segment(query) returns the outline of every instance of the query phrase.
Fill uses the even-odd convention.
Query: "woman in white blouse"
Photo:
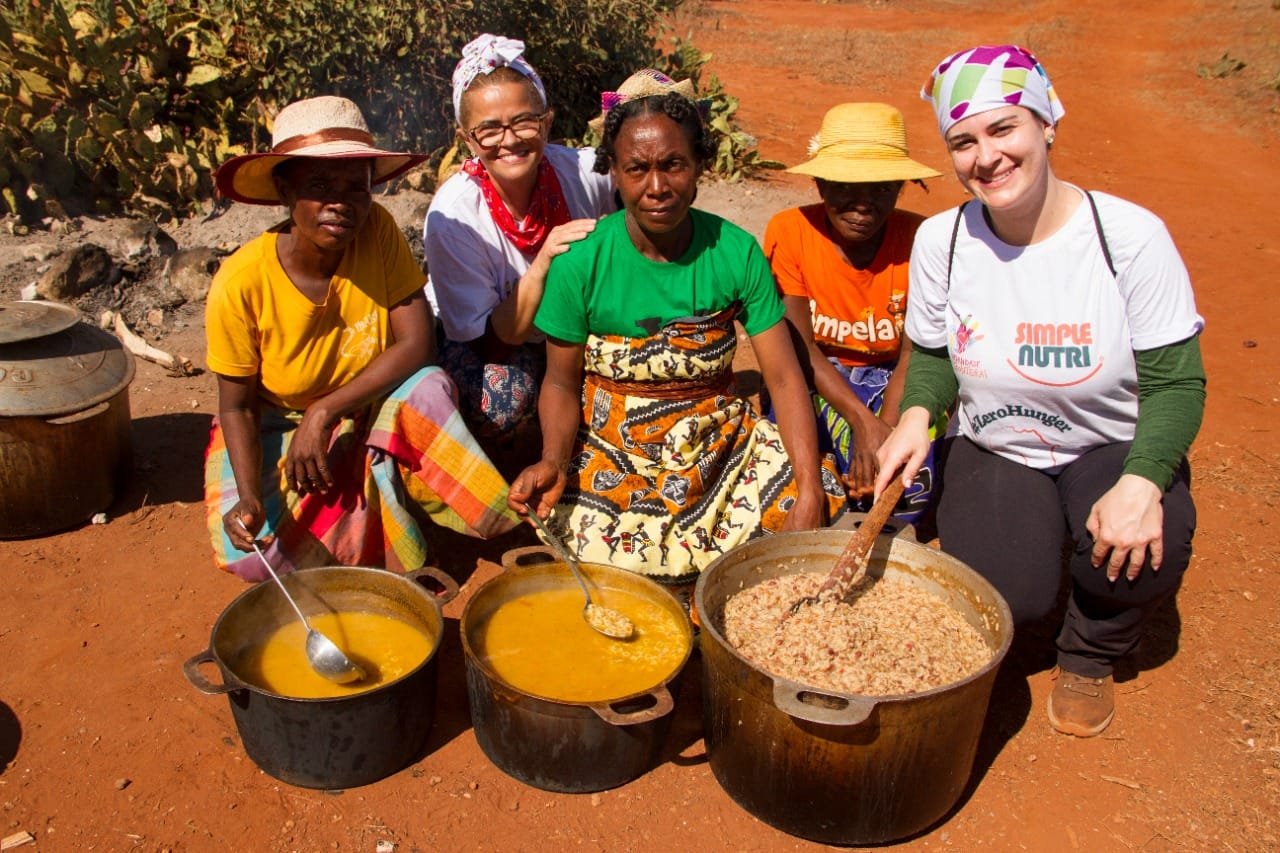
[[[423,227],[429,278],[427,294],[443,327],[439,358],[460,389],[462,415],[476,437],[498,446],[511,443],[519,427],[534,417],[538,386],[545,368],[545,345],[532,326],[551,259],[593,230],[597,218],[616,209],[610,179],[593,172],[594,150],[574,150],[547,141],[554,116],[539,75],[523,57],[524,43],[486,33],[467,45],[453,75],[453,99],[459,140],[471,153],[460,171],[438,188]]]

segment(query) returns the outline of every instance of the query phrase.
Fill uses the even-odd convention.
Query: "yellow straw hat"
[[[881,103],[848,103],[835,106],[825,114],[819,133],[811,140],[809,148],[810,159],[785,171],[802,174],[833,182],[850,183],[915,180],[941,176],[939,172],[911,159],[908,154],[904,119],[900,111],[890,105]]]
[[[334,96],[321,96],[290,103],[278,113],[274,120],[271,152],[234,156],[215,171],[217,189],[229,199],[252,204],[282,204],[272,176],[273,168],[284,160],[296,157],[345,159],[361,158],[373,159],[372,185],[376,185],[399,175],[426,159],[426,155],[387,151],[374,146],[372,136],[358,106],[348,99]]]
[[[692,80],[686,79],[678,82],[659,71],[646,68],[636,72],[627,78],[618,88],[617,92],[602,92],[601,97],[602,110],[600,114],[588,122],[589,127],[598,135],[602,135],[605,117],[610,109],[621,104],[629,101],[656,95],[675,93],[693,101],[696,96]]]

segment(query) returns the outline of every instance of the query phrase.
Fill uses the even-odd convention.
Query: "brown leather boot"
[[[1056,667],[1051,676],[1056,682],[1048,701],[1047,711],[1050,723],[1057,731],[1079,737],[1093,737],[1105,730],[1114,717],[1114,681],[1111,675],[1100,678],[1085,677]]]

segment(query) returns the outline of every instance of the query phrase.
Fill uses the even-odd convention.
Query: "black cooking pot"
[[[692,649],[692,628],[682,607],[669,592],[645,577],[615,567],[589,563],[580,564],[589,585],[597,588],[623,590],[656,603],[680,621],[690,651],[662,682],[643,692],[599,703],[569,702],[538,697],[504,683],[477,651],[486,620],[501,603],[539,590],[578,587],[567,567],[544,548],[536,546],[508,551],[503,557],[504,573],[485,583],[470,599],[460,619],[471,717],[476,739],[487,757],[501,770],[520,781],[544,790],[572,793],[596,792],[616,787],[642,775],[656,764],[670,728],[677,681]]]
[[[443,636],[444,621],[440,607],[458,593],[457,583],[440,571],[427,567],[403,576],[379,569],[352,567],[319,567],[299,570],[281,578],[305,614],[342,611],[379,613],[412,625],[432,638],[431,650],[421,665],[398,679],[363,693],[333,698],[307,699],[281,696],[245,680],[235,671],[245,652],[282,625],[298,618],[274,584],[267,580],[243,592],[223,611],[212,629],[210,646],[184,663],[184,674],[195,687],[206,694],[227,694],[236,725],[247,754],[263,771],[285,782],[307,788],[347,788],[372,783],[401,769],[423,755],[434,716],[437,678],[435,657]],[[224,683],[213,685],[198,671],[199,664],[216,662]],[[428,592],[421,583],[429,577],[445,590],[438,595]]]
[[[878,697],[841,693],[807,686],[767,672],[743,657],[724,640],[724,604],[732,594],[776,576],[831,570],[852,535],[850,531],[832,529],[780,534],[750,541],[719,557],[703,571],[694,593],[702,623],[703,697],[705,735],[709,762],[718,782],[732,798],[756,817],[788,833],[828,844],[865,845],[900,839],[929,827],[954,807],[969,778],[996,673],[1012,641],[1013,625],[1009,607],[989,583],[955,558],[906,538],[879,537],[870,556],[869,576],[904,575],[950,604],[985,638],[993,658],[975,673],[955,683],[912,694]]]

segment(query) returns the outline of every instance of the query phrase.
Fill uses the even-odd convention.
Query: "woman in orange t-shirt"
[[[885,103],[849,103],[829,109],[811,146],[811,159],[787,171],[814,176],[821,199],[819,203],[786,210],[771,218],[765,233],[764,249],[784,299],[787,316],[805,344],[802,361],[810,370],[822,449],[833,451],[852,500],[869,500],[877,471],[875,454],[897,420],[910,346],[902,331],[908,286],[908,266],[913,238],[922,216],[894,208],[905,181],[939,176],[938,172],[909,158],[901,112]],[[932,484],[926,474],[904,496],[895,515],[906,520],[916,519],[927,504]]]

